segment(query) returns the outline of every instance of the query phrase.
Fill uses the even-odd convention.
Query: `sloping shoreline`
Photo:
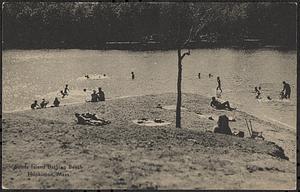
[[[182,129],[175,128],[175,111],[156,108],[157,104],[165,105],[175,105],[177,95],[170,93],[166,94],[131,97],[97,103],[88,103],[45,109],[3,114],[3,185],[8,188],[80,188],[84,187],[90,189],[127,188],[190,189],[292,189],[295,185],[296,178],[295,151],[296,137],[295,133],[267,123],[243,112],[237,111],[233,112],[212,110],[208,105],[209,98],[194,94],[183,94],[183,107],[187,109],[182,112]],[[234,130],[245,131],[245,137],[249,137],[244,122],[245,118],[252,120],[256,131],[262,131],[267,141],[263,141],[211,133],[216,122],[211,120],[199,117],[199,113],[207,114],[235,116],[237,122],[231,122],[230,127]],[[79,170],[71,169],[64,171],[71,176],[43,177],[28,177],[28,170],[20,169],[13,170],[12,164],[43,164],[48,163],[60,165],[75,164],[80,164],[83,168]],[[95,113],[100,117],[111,121],[113,123],[101,127],[76,125],[74,112],[83,113]],[[162,119],[172,123],[163,127],[145,127],[134,124],[132,120],[141,118]],[[289,137],[289,141],[284,140]]]

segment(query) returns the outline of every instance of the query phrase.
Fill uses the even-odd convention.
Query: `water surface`
[[[170,92],[176,92],[177,72],[177,51],[169,51],[137,52],[126,51],[75,50],[11,50],[3,52],[3,111],[23,110],[28,108],[33,100],[45,98],[53,102],[54,97],[59,96],[58,92],[63,89],[65,84],[69,84],[71,91],[71,96],[61,101],[64,103],[83,102],[85,96],[83,88],[90,90],[100,87],[105,91],[107,98],[114,98],[122,96],[152,94]],[[215,95],[215,89],[217,85],[216,77],[220,75],[223,90],[222,99],[228,100],[240,109],[268,120],[275,121],[285,124],[289,127],[296,127],[296,51],[283,52],[270,49],[248,50],[218,49],[200,49],[191,51],[191,55],[184,58],[183,63],[183,77],[182,88],[183,92],[195,93],[210,96]],[[284,80],[290,83],[292,90],[291,101],[286,101],[277,100]],[[270,96],[275,100],[271,102],[260,102],[256,100],[253,91],[255,86],[261,86],[263,91],[263,97]],[[106,78],[94,78],[87,80],[83,77],[86,73],[95,77],[101,74],[106,74]],[[135,71],[135,80],[131,80],[131,71]],[[213,74],[213,78],[208,78],[209,73]],[[197,79],[200,71],[202,79]]]

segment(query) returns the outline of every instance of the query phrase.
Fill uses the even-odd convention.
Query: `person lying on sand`
[[[41,101],[40,106],[42,108],[46,108],[46,107],[49,102],[50,101],[45,101],[45,99],[42,99],[42,103]]]
[[[36,99],[32,105],[31,103],[31,109],[39,109],[40,107],[37,102],[37,101]]]
[[[231,111],[231,110],[235,110],[237,108],[231,108],[229,102],[227,101],[223,103],[222,103],[219,101],[214,97],[212,97],[212,102],[211,100],[210,106],[216,109],[227,109]]]
[[[77,119],[77,124],[86,125],[93,125],[98,126],[105,125],[110,123],[111,122],[103,119],[97,118],[95,114],[91,114],[89,113],[83,114],[75,113],[75,115]]]
[[[155,107],[161,109],[162,109],[162,105],[160,104],[159,104]]]

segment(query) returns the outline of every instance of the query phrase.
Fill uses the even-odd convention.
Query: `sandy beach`
[[[2,178],[4,187],[11,189],[25,188],[34,189],[50,189],[54,188],[83,189],[287,189],[294,189],[296,182],[296,130],[289,129],[258,118],[241,111],[218,111],[209,107],[209,98],[195,94],[183,94],[183,107],[187,110],[182,110],[182,129],[175,128],[175,110],[171,110],[156,108],[157,105],[167,106],[176,104],[176,96],[173,92],[165,94],[141,96],[124,98],[95,103],[88,103],[36,110],[30,110],[3,114],[2,124],[3,128],[3,173]],[[245,132],[245,138],[212,133],[217,121],[208,119],[207,116],[216,117],[223,114],[235,118],[236,122],[230,122],[231,131],[241,131]],[[103,126],[76,125],[75,113],[96,113],[98,117],[111,121],[111,124]],[[160,119],[171,123],[169,125],[153,127],[136,125],[133,121],[141,118]],[[254,130],[263,132],[265,141],[250,139],[244,119],[251,119]]]

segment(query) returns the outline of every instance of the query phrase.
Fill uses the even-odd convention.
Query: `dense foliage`
[[[217,42],[224,45],[237,44],[245,38],[252,38],[261,39],[265,44],[269,44],[285,46],[295,46],[296,38],[296,4],[292,3],[94,3],[66,2],[62,3],[40,2],[38,3],[32,2],[3,3],[3,44],[5,48],[87,48],[100,49],[104,48],[107,41],[135,41],[139,42],[144,41],[148,41],[151,36],[155,40],[161,42],[161,48],[173,48],[180,42],[186,38],[189,32],[191,25],[196,25],[200,23],[205,23],[205,27],[200,32],[195,41]]]

